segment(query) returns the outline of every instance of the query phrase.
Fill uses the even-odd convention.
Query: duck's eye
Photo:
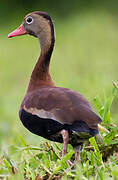
[[[26,20],[27,24],[32,24],[33,22],[33,18],[31,17],[27,17]]]

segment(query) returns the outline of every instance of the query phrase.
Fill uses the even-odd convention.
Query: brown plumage
[[[53,49],[55,40],[54,33],[54,29],[53,24],[51,18],[47,13],[43,12],[37,12],[39,11],[28,14],[25,18],[23,22],[20,27],[11,33],[8,37],[12,37],[24,34],[29,34],[34,36],[38,38],[40,42],[41,49],[41,53],[32,73],[26,95],[25,96],[20,108],[19,115],[22,122],[27,129],[33,133],[53,141],[60,142],[64,142],[63,156],[67,153],[67,147],[68,143],[72,144],[76,151],[76,159],[80,161],[80,146],[82,146],[85,140],[89,138],[98,134],[98,123],[101,123],[101,119],[92,109],[88,101],[80,94],[72,90],[65,88],[60,87],[56,87],[50,75],[49,70],[50,59]]]

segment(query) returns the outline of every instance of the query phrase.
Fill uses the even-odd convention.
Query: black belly
[[[21,120],[24,126],[31,132],[35,134],[43,137],[49,140],[62,143],[63,141],[60,131],[63,129],[68,130],[69,134],[69,143],[75,146],[80,144],[90,137],[95,135],[98,134],[98,130],[94,130],[88,127],[88,126],[85,122],[81,121],[77,121],[72,124],[73,125],[62,124],[56,121],[51,119],[47,119],[41,118],[36,115],[32,115],[32,114],[27,112],[23,109],[22,109],[19,114]]]
[[[32,115],[32,114],[27,112],[23,109],[19,114],[20,114],[20,118],[24,126],[31,132],[35,134],[43,137],[47,139],[51,140],[51,136],[56,134],[61,131],[64,127],[63,127],[64,125],[55,121],[54,120],[41,118],[36,115]],[[57,142],[62,142],[62,138],[58,140],[58,139],[57,137]]]

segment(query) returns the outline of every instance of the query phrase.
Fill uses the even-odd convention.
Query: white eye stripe
[[[26,18],[26,23],[28,24],[32,24],[34,20],[31,16],[30,16]]]

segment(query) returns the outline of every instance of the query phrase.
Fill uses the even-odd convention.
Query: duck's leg
[[[68,142],[69,138],[69,134],[67,130],[62,130],[61,132],[63,140],[64,146],[63,147],[62,156],[64,156],[67,152]]]
[[[63,147],[62,156],[66,155],[67,153],[68,144],[69,138],[69,134],[67,130],[62,130],[61,132],[63,140],[64,146]],[[67,162],[69,166],[73,166],[73,164],[69,159]]]
[[[74,147],[75,153],[75,161],[77,162],[81,162],[81,158],[80,153],[82,149],[82,145],[78,145],[80,146]]]

